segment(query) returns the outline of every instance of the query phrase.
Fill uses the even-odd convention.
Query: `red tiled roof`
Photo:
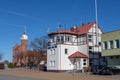
[[[78,51],[69,56],[69,58],[88,58],[88,56]]]
[[[71,30],[59,30],[56,32],[50,33],[47,35],[60,34],[66,34],[79,35],[88,33],[88,31],[89,31],[91,27],[94,27],[92,26],[96,23],[95,22],[91,22],[93,23],[86,24],[82,26],[78,27],[75,29],[72,28]]]
[[[80,27],[78,27],[77,31],[78,29],[78,32],[79,36],[81,34],[85,34],[89,32],[87,31],[89,31],[91,27],[94,27],[92,26],[96,23],[94,22],[92,23],[91,23],[84,25]]]

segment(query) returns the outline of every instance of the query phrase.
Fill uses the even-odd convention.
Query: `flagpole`
[[[95,14],[96,22],[98,25],[98,15],[97,4],[97,0],[95,0]]]
[[[98,54],[100,55],[99,52],[100,52],[99,49],[100,47],[99,42],[99,38],[100,34],[98,28],[98,9],[97,0],[95,0],[95,12],[96,24],[96,41],[97,49],[96,49]],[[100,61],[100,56],[99,59],[99,66],[101,64]]]

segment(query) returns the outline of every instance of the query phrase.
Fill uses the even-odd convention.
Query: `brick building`
[[[25,32],[24,34],[23,32],[21,39],[20,37],[21,44],[19,45],[17,44],[13,47],[12,52],[12,61],[15,67],[20,67],[33,66],[37,66],[40,62],[41,61],[46,61],[46,55],[42,55],[41,56],[41,51],[37,51],[35,50],[31,51],[27,49],[28,41],[28,37]],[[45,52],[43,53],[45,54]]]

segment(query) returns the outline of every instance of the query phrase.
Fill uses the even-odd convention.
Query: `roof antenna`
[[[59,29],[57,30],[61,30],[61,25],[59,21],[57,28]]]

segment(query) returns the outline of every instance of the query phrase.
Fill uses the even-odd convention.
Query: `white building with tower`
[[[82,24],[82,26],[78,27],[73,27],[69,30],[59,30],[55,32],[49,33],[48,35],[50,38],[49,45],[47,49],[47,70],[50,71],[65,71],[74,69],[78,70],[82,70],[86,67],[92,67],[101,65],[105,65],[106,63],[104,58],[102,57],[101,56],[101,36],[102,32],[98,25],[94,22],[86,24]]]

